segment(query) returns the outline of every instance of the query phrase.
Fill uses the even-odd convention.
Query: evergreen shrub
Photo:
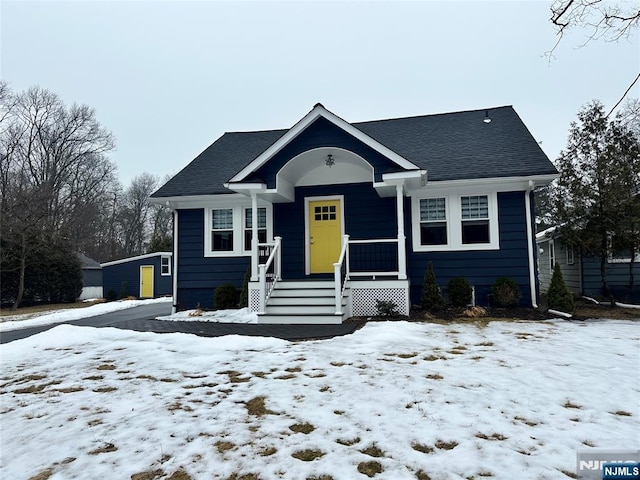
[[[557,262],[554,269],[547,295],[548,295],[548,308],[566,313],[572,313],[574,310],[574,306],[573,295],[567,287],[564,281],[560,266]]]
[[[513,279],[506,277],[499,277],[494,284],[492,288],[493,299],[498,307],[508,308],[513,307],[518,307],[522,294],[518,285]]]
[[[226,309],[233,309],[237,307],[238,303],[239,296],[239,292],[233,284],[229,283],[223,283],[216,288],[214,292],[214,304],[215,308],[219,310]]]
[[[431,310],[442,310],[445,305],[444,299],[440,288],[437,282],[432,262],[430,261],[424,276],[423,291],[421,301],[424,308]]]
[[[472,301],[472,288],[469,282],[464,277],[455,277],[450,280],[448,284],[448,288],[449,300],[454,307],[467,307]]]

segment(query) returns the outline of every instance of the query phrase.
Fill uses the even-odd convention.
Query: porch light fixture
[[[484,123],[488,124],[492,121],[488,114],[488,110],[485,110],[485,117],[483,121]]]
[[[335,161],[332,154],[328,154],[325,160],[326,166],[331,167],[335,164]]]

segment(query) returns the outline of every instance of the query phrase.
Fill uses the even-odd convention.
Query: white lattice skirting
[[[394,286],[384,286],[384,282],[355,282],[351,284],[352,306],[352,316],[369,316],[378,314],[377,301],[394,302],[400,315],[409,315],[410,308],[409,291],[408,282],[397,281]]]
[[[250,312],[258,312],[260,309],[260,295],[259,284],[256,288],[249,285],[248,296],[248,307]]]

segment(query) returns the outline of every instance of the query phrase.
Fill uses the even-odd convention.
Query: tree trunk
[[[11,306],[11,311],[16,311],[22,300],[24,293],[26,262],[27,251],[26,244],[26,238],[23,234],[22,241],[22,245],[20,263],[20,268],[18,290],[15,301],[12,307]]]

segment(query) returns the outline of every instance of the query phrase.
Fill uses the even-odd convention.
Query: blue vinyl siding
[[[531,296],[530,292],[524,192],[498,193],[498,206],[500,245],[500,250],[441,252],[412,252],[410,239],[407,243],[408,261],[407,271],[411,284],[410,296],[412,303],[419,304],[422,292],[423,279],[429,261],[433,262],[434,269],[439,285],[445,288],[451,278],[459,276],[466,278],[475,288],[477,305],[489,305],[491,288],[498,277],[504,276],[512,278],[519,284],[522,293],[521,306],[531,306]],[[406,238],[411,239],[411,212],[406,208]]]
[[[374,169],[376,181],[381,181],[383,173],[402,171],[402,168],[373,149],[324,118],[320,117],[316,120],[265,164],[249,177],[247,181],[261,180],[267,183],[268,188],[275,188],[276,173],[290,160],[301,153],[320,147],[338,147],[343,148],[359,155],[372,165]]]
[[[121,291],[123,282],[127,282],[127,293],[131,296],[140,297],[140,266],[154,266],[154,297],[158,297],[172,294],[172,276],[161,276],[161,255],[158,256],[132,260],[117,264],[103,267],[102,270],[103,290],[105,297],[111,289],[119,298]]]
[[[213,308],[215,288],[224,283],[231,283],[240,289],[245,275],[250,265],[250,257],[204,257],[204,209],[178,210],[178,286],[177,305],[180,310],[194,308],[198,305],[203,308]]]
[[[631,292],[628,287],[629,281],[629,263],[607,263],[605,264],[608,285],[616,298],[624,302],[627,301],[640,301],[640,287],[638,284],[640,280],[640,263],[634,261],[633,265],[634,281],[635,285]],[[582,261],[583,287],[584,293],[589,296],[598,296],[603,295],[601,274],[600,269],[600,257],[591,257],[583,256]]]

